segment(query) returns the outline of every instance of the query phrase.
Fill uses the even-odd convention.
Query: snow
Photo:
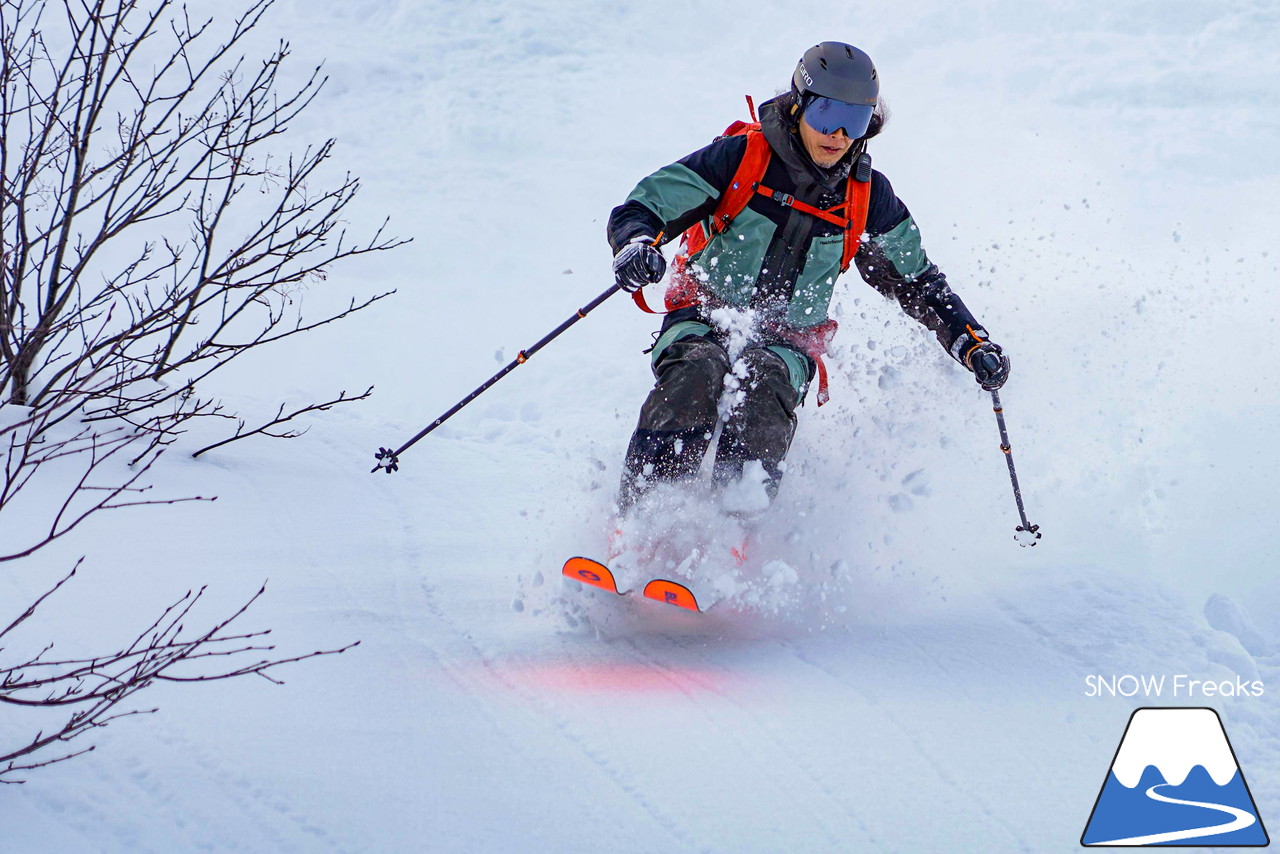
[[[1280,115],[1279,12],[1265,0],[1031,4],[1002,0],[845,6],[778,0],[604,6],[579,0],[505,0],[493,3],[279,0],[258,38],[291,40],[299,78],[324,59],[331,83],[287,137],[297,145],[337,136],[337,167],[364,178],[352,226],[390,216],[409,247],[337,271],[304,298],[319,307],[394,286],[399,293],[363,315],[232,369],[219,388],[247,415],[377,383],[370,402],[318,416],[309,434],[293,442],[243,441],[192,460],[184,455],[219,436],[186,436],[155,474],[158,494],[219,496],[217,501],[99,516],[68,540],[0,573],[0,602],[23,603],[87,554],[77,585],[49,604],[44,623],[67,649],[123,635],[190,587],[210,583],[206,615],[219,615],[270,582],[245,628],[271,627],[283,651],[362,644],[343,656],[288,668],[283,689],[261,680],[156,688],[146,700],[161,712],[102,730],[95,753],[37,774],[0,797],[4,851],[1062,851],[1075,848],[1132,709],[1148,704],[1217,708],[1264,821],[1280,813],[1280,732],[1276,504],[1279,362],[1275,349]],[[558,567],[567,556],[604,549],[606,510],[637,409],[651,381],[645,349],[656,321],[617,297],[403,456],[400,473],[370,475],[375,449],[403,441],[610,284],[604,220],[642,175],[696,148],[785,83],[800,52],[826,38],[852,40],[876,59],[894,116],[871,152],[921,225],[924,245],[1014,364],[1002,396],[1029,515],[1045,534],[1033,550],[1012,542],[1017,519],[989,400],[913,321],[854,279],[837,285],[840,325],[828,407],[805,406],[777,505],[760,530],[759,578],[724,572],[711,586],[732,600],[702,616],[564,585]],[[1263,696],[1087,696],[1089,674],[1185,674],[1204,681],[1262,680]],[[34,718],[5,709],[0,738],[29,737]]]

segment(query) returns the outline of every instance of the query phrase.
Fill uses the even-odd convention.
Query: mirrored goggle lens
[[[823,134],[832,134],[842,127],[849,137],[856,139],[864,135],[867,130],[874,111],[874,106],[856,105],[824,97],[817,97],[804,111],[803,118],[812,128]]]

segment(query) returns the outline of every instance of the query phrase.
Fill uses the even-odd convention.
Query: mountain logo
[[[1178,707],[1142,708],[1133,711],[1081,839],[1081,846],[1110,846],[1263,847],[1269,845],[1269,838],[1216,710],[1208,708]]]

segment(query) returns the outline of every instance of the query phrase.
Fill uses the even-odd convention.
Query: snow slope
[[[1280,600],[1271,571],[1280,541],[1272,497],[1277,475],[1276,247],[1280,13],[1270,2],[916,2],[860,7],[798,2],[623,4],[513,0],[497,3],[280,0],[260,38],[292,40],[299,73],[324,58],[332,81],[292,139],[339,138],[339,166],[365,178],[357,213],[374,223],[387,213],[411,246],[333,275],[316,302],[393,285],[396,298],[221,381],[243,410],[272,413],[278,400],[378,385],[367,405],[326,414],[301,441],[236,445],[193,461],[175,453],[156,478],[166,494],[218,494],[218,502],[112,516],[0,576],[2,601],[18,601],[87,553],[85,579],[48,613],[70,643],[121,631],[196,583],[212,584],[211,614],[271,583],[250,619],[296,651],[363,640],[352,653],[289,669],[285,689],[262,681],[156,690],[160,714],[105,729],[95,753],[0,792],[0,848],[6,851],[1065,851],[1075,849],[1128,718],[1137,705],[1210,705],[1219,710],[1264,821],[1280,813]],[[800,579],[768,590],[768,608],[693,616],[562,587],[558,566],[568,554],[597,551],[620,457],[650,379],[644,355],[654,323],[621,299],[609,303],[405,456],[401,473],[370,477],[373,449],[402,441],[609,284],[603,221],[639,177],[701,145],[744,110],[741,95],[772,96],[806,46],[829,37],[858,43],[876,59],[895,116],[872,153],[921,224],[927,249],[1015,363],[1004,398],[1029,511],[1046,536],[1034,551],[1010,541],[1016,519],[988,401],[924,332],[856,280],[840,289],[841,332],[829,407],[807,406],[766,542]],[[1087,697],[1085,676],[1133,673],[1264,682],[1262,697]],[[0,734],[25,733],[26,718],[4,712]]]

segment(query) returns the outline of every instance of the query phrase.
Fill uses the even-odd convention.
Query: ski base
[[[587,558],[578,556],[569,558],[561,571],[564,576],[584,584],[619,595],[628,595],[631,591],[620,591],[611,570],[600,562]],[[695,596],[689,588],[676,582],[665,579],[656,579],[649,582],[643,590],[643,595],[652,600],[697,612],[702,612]]]

